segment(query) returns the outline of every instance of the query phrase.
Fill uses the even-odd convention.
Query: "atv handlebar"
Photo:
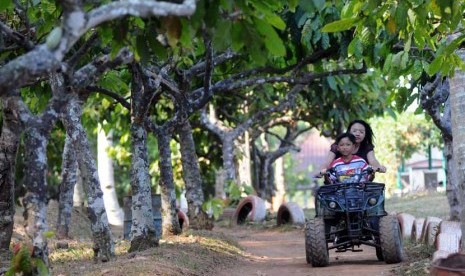
[[[380,168],[375,169],[374,170],[372,166],[368,166],[365,168],[359,173],[354,174],[348,177],[354,178],[355,176],[355,180],[351,180],[354,182],[361,182],[372,181],[374,178],[374,173],[377,172],[381,172]],[[324,176],[325,178],[325,183],[328,184],[333,184],[341,183],[345,182],[343,181],[339,178],[346,175],[339,175],[335,169],[333,168],[332,168],[327,169],[323,175],[320,171],[320,177]],[[361,181],[364,176],[368,176],[366,181]],[[330,179],[332,175],[333,179]]]

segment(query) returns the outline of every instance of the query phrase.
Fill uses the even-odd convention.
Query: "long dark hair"
[[[363,125],[365,129],[365,137],[360,144],[366,146],[364,145],[369,145],[373,146],[373,142],[374,136],[371,126],[366,122],[362,120],[358,120],[358,119],[350,122],[347,129],[347,132],[350,132],[351,127],[355,124],[357,123]]]

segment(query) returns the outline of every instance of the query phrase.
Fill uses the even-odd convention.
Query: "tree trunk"
[[[165,129],[161,129],[157,134],[159,155],[160,179],[159,184],[161,189],[162,209],[162,227],[163,235],[176,235],[181,233],[181,230],[177,214],[176,205],[176,197],[173,176],[173,172],[171,156],[170,140],[171,136]]]
[[[462,233],[465,233],[465,213],[463,209],[465,206],[465,124],[462,122],[465,122],[465,73],[461,71],[456,71],[454,77],[450,79],[450,92],[451,114],[452,127],[453,145],[453,156],[455,163],[457,174],[457,186],[459,190],[459,198],[461,214],[460,213],[461,229]],[[465,60],[465,51],[456,51],[463,60]],[[465,244],[465,235],[462,235],[462,244]],[[465,252],[465,248],[463,245],[461,251]]]
[[[181,157],[183,170],[183,174],[186,190],[186,197],[188,204],[188,215],[191,229],[213,229],[213,222],[202,209],[202,205],[204,201],[204,196],[202,188],[202,180],[199,168],[197,155],[195,149],[195,144],[193,139],[191,126],[189,122],[186,120],[178,130],[180,143]]]
[[[98,161],[98,171],[102,192],[103,190],[103,198],[108,218],[110,224],[114,225],[123,226],[123,211],[118,202],[115,186],[113,164],[113,159],[109,157],[107,152],[107,148],[112,146],[112,140],[111,135],[106,135],[100,124],[99,123],[98,132],[98,153],[97,157]]]
[[[147,133],[143,125],[133,121],[131,125],[131,147],[132,151],[131,174],[132,203],[131,208],[132,214],[131,237],[131,245],[129,252],[146,250],[144,249],[157,246],[159,242],[154,225],[154,219],[152,209],[152,204],[150,180],[148,159],[147,142]]]
[[[275,166],[275,173],[276,187],[276,191],[272,199],[272,205],[273,211],[277,212],[279,208],[284,201],[286,190],[285,192],[284,165],[284,159],[283,157],[276,159]]]
[[[56,232],[58,239],[64,239],[69,238],[69,228],[71,224],[71,216],[73,208],[73,197],[74,187],[77,181],[77,170],[78,165],[76,157],[76,152],[73,146],[72,142],[72,138],[67,134],[66,136],[64,148],[62,156],[62,170],[61,174],[62,180],[60,187],[59,204],[59,211],[57,221]]]
[[[455,221],[460,221],[460,212],[461,208],[459,202],[459,191],[457,185],[457,181],[456,168],[454,168],[455,164],[453,160],[453,143],[450,139],[444,138],[444,152],[446,160],[446,174],[447,178],[446,185],[446,193],[448,200],[450,208],[450,220]]]
[[[30,122],[26,129],[24,142],[25,146],[24,176],[24,182],[27,188],[27,192],[23,200],[24,209],[25,227],[26,232],[32,240],[33,246],[33,256],[42,259],[48,267],[48,248],[46,239],[43,234],[47,231],[46,214],[46,204],[45,199],[47,195],[46,192],[47,153],[46,155],[47,138],[40,129],[41,126],[39,122]]]
[[[269,172],[270,166],[270,159],[265,157],[261,158],[260,159],[260,166],[259,183],[258,188],[256,191],[258,196],[264,199],[268,197],[267,192],[267,187],[269,184],[269,178],[270,170]]]
[[[70,99],[66,108],[63,122],[66,130],[73,139],[73,143],[76,150],[80,173],[83,180],[83,184],[84,190],[87,196],[87,206],[88,216],[91,222],[91,226],[93,234],[94,248],[94,260],[97,261],[99,259],[104,262],[113,258],[115,253],[114,248],[114,243],[103,201],[103,192],[101,192],[96,163],[90,148],[86,132],[82,125],[81,120],[82,110],[81,101],[74,99]]]
[[[73,201],[73,206],[75,207],[84,208],[85,195],[83,187],[82,179],[79,167],[77,167],[77,180],[75,186],[74,184]]]
[[[9,249],[14,225],[15,203],[14,199],[16,155],[17,153],[22,129],[22,125],[18,116],[19,115],[13,104],[13,100],[5,96],[2,100],[3,121],[0,138],[0,210],[0,267],[6,266],[10,265],[8,261],[10,256]]]
[[[47,170],[47,146],[50,133],[58,119],[58,115],[64,103],[64,98],[60,95],[60,91],[62,91],[61,78],[54,74],[51,78],[52,91],[56,93],[40,116],[31,116],[26,125],[24,142],[25,146],[24,176],[24,181],[27,191],[26,195],[23,199],[25,224],[25,229],[28,236],[32,238],[33,248],[32,256],[43,260],[46,266],[48,266],[48,247],[46,238],[44,235],[47,230],[46,212],[47,208],[45,200],[47,195],[47,182],[46,178]]]
[[[240,185],[251,186],[252,181],[251,172],[251,165],[250,146],[250,142],[249,133],[247,130],[242,137],[242,139],[240,139],[244,142],[237,145],[237,149],[238,148],[240,152],[240,156],[237,160],[238,164],[237,166],[238,170],[238,184]]]
[[[230,185],[232,183],[236,184],[236,169],[234,159],[234,138],[230,135],[225,135],[222,144],[223,167],[226,173],[226,185]]]
[[[215,196],[216,198],[225,199],[226,197],[225,188],[226,174],[224,169],[223,168],[219,168],[215,173]]]

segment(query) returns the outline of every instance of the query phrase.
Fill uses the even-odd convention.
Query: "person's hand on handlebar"
[[[317,178],[321,178],[322,177],[326,174],[327,170],[328,169],[321,169],[319,173],[314,176]]]
[[[386,169],[387,171],[386,167],[385,167],[381,165],[377,167],[375,166],[372,167],[375,173],[376,172],[386,173]]]

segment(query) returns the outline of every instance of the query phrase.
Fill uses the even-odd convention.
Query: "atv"
[[[357,181],[345,183],[342,176],[337,175],[337,172],[331,169],[327,171],[325,178],[329,180],[333,179],[330,184],[319,187],[315,196],[315,218],[306,222],[305,233],[306,262],[315,267],[323,267],[329,265],[329,250],[335,249],[335,252],[344,252],[349,250],[355,252],[362,251],[359,246],[363,244],[375,247],[378,260],[383,261],[389,264],[401,262],[404,252],[401,233],[396,215],[389,215],[384,209],[384,195],[385,185],[381,183],[369,182],[361,182],[360,179],[371,179],[375,172],[369,167],[357,174]]]

